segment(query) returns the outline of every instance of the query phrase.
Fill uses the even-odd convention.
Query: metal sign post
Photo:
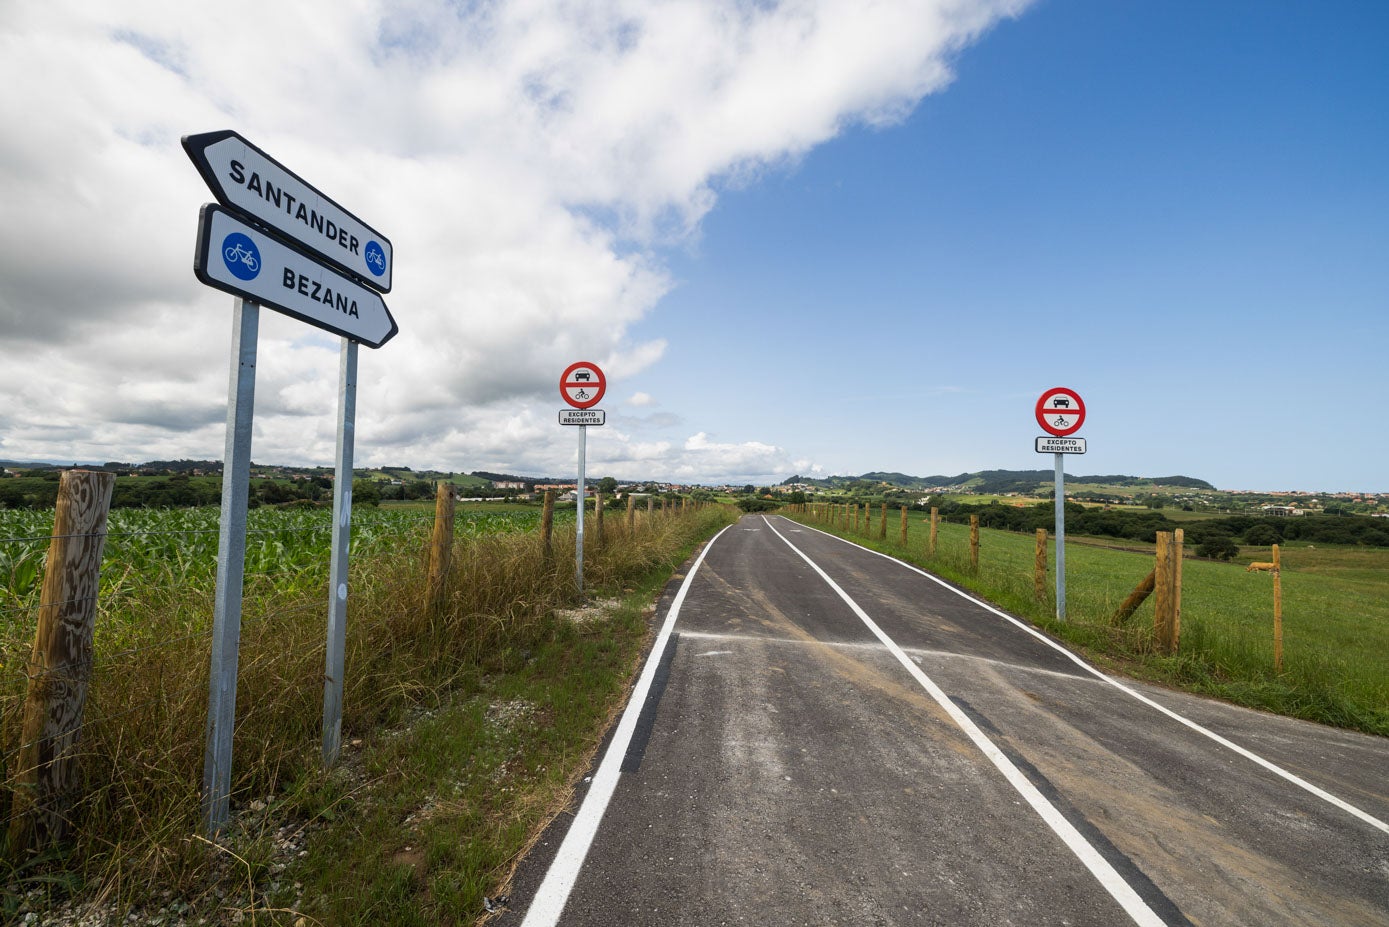
[[[1069,439],[1085,421],[1085,404],[1077,392],[1065,388],[1052,388],[1043,393],[1036,403],[1035,415],[1039,425],[1053,437],[1036,439],[1035,450],[1040,453],[1051,451],[1054,456],[1054,503],[1056,550],[1055,556],[1056,590],[1056,616],[1059,621],[1064,621],[1066,609],[1065,598],[1064,457],[1066,453],[1085,453],[1085,439]]]
[[[324,764],[330,766],[335,762],[340,752],[343,697],[352,491],[358,344],[344,337],[340,354],[339,416],[334,494],[328,628],[324,686],[324,714],[322,738],[322,755]]]
[[[244,573],[250,461],[258,333],[259,305],[239,298],[234,307],[225,450],[209,688],[209,704],[202,797],[202,818],[208,835],[215,835],[229,818],[230,785]]]
[[[583,555],[584,547],[584,532],[586,509],[585,499],[586,491],[585,481],[586,459],[586,436],[587,426],[581,424],[578,428],[578,464],[576,514],[576,584],[578,592],[582,594],[584,587]]]
[[[326,765],[334,762],[340,750],[358,343],[378,348],[397,334],[397,325],[379,294],[392,288],[393,252],[390,241],[233,131],[183,137],[183,146],[223,208],[205,204],[200,214],[193,272],[202,283],[237,296],[230,386],[202,806],[206,832],[214,837],[228,821],[242,602],[258,311],[262,304],[342,337],[336,474],[324,704],[323,755]]]
[[[585,509],[586,430],[589,424],[604,424],[605,416],[602,410],[596,410],[582,415],[563,409],[560,414],[560,423],[577,425],[579,430],[578,458],[576,544],[576,583],[579,593],[583,592],[583,548]],[[561,397],[576,410],[589,410],[601,400],[606,390],[606,377],[596,364],[582,361],[567,366],[560,379]]]
[[[1056,546],[1055,556],[1056,614],[1058,621],[1064,621],[1066,612],[1065,603],[1065,547],[1064,502],[1065,495],[1064,480],[1064,455],[1060,453],[1054,454],[1055,480],[1054,506]]]

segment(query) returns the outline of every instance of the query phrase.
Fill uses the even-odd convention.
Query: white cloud
[[[645,392],[637,392],[627,400],[627,404],[634,407],[643,407],[653,405],[655,402],[654,398]]]
[[[444,4],[422,0],[174,5],[148,0],[108,4],[56,0],[10,6],[0,26],[0,80],[15,90],[0,97],[0,201],[7,205],[0,241],[0,452],[8,457],[136,459],[221,455],[231,297],[202,288],[190,271],[197,206],[210,198],[177,142],[182,134],[233,127],[393,239],[397,287],[387,298],[402,333],[381,350],[361,352],[358,460],[469,469],[563,469],[564,450],[550,448],[557,372],[577,357],[594,360],[618,380],[661,362],[666,343],[630,333],[672,286],[657,249],[695,229],[723,186],[787,162],[854,123],[889,123],[949,80],[949,56],[1024,0],[795,0],[779,3],[621,0]],[[333,456],[337,342],[267,311],[262,317],[254,458],[328,464]],[[698,436],[621,442],[613,467],[650,468],[654,477],[719,480],[725,474],[780,473],[789,464],[782,450],[753,442],[713,444]],[[654,418],[632,427],[650,430],[679,420]]]

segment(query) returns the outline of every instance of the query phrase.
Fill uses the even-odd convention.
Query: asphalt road
[[[710,543],[658,617],[664,623],[630,705],[591,778],[519,869],[502,923],[530,927],[608,925],[1202,925],[1389,925],[1389,741],[1250,711],[1097,673],[1043,636],[908,566],[779,517],[748,516]]]

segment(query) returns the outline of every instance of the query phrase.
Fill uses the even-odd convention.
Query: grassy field
[[[898,546],[898,514],[890,511],[887,540],[878,542],[876,516],[872,540],[834,528],[835,532],[932,570],[1083,649],[1096,660],[1132,674],[1262,709],[1389,736],[1389,550],[1299,546],[1282,547],[1284,666],[1280,674],[1273,667],[1273,596],[1271,575],[1244,571],[1249,560],[1271,560],[1270,548],[1243,547],[1237,561],[1227,563],[1190,558],[1184,560],[1180,652],[1174,656],[1160,655],[1153,646],[1151,597],[1127,623],[1117,627],[1110,616],[1154,565],[1150,544],[1067,538],[1067,622],[1055,619],[1054,576],[1048,573],[1046,599],[1038,601],[1034,592],[1034,537],[1010,532],[982,530],[979,572],[970,567],[968,526],[940,523],[937,556],[926,555],[929,516],[911,513],[906,550]]]

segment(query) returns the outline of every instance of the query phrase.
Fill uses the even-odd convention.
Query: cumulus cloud
[[[570,460],[552,444],[556,373],[575,358],[591,359],[618,380],[662,362],[665,341],[631,334],[672,285],[660,249],[693,233],[726,184],[750,182],[855,124],[888,124],[950,80],[950,56],[1026,0],[789,0],[780,3],[622,0],[443,4],[427,0],[327,0],[290,5],[262,0],[215,5],[56,0],[10,6],[0,26],[0,79],[16,91],[0,96],[0,202],[7,204],[0,243],[0,453],[10,457],[136,459],[221,455],[231,297],[202,288],[190,273],[197,206],[210,198],[179,146],[180,135],[233,127],[393,239],[396,287],[387,299],[402,331],[393,342],[360,358],[358,461],[559,473]],[[332,460],[337,340],[266,311],[261,318],[255,459],[326,464]],[[639,476],[719,480],[725,474],[779,473],[794,460],[769,445],[655,434],[680,418],[635,419],[612,464]],[[655,403],[638,393],[630,406]]]

